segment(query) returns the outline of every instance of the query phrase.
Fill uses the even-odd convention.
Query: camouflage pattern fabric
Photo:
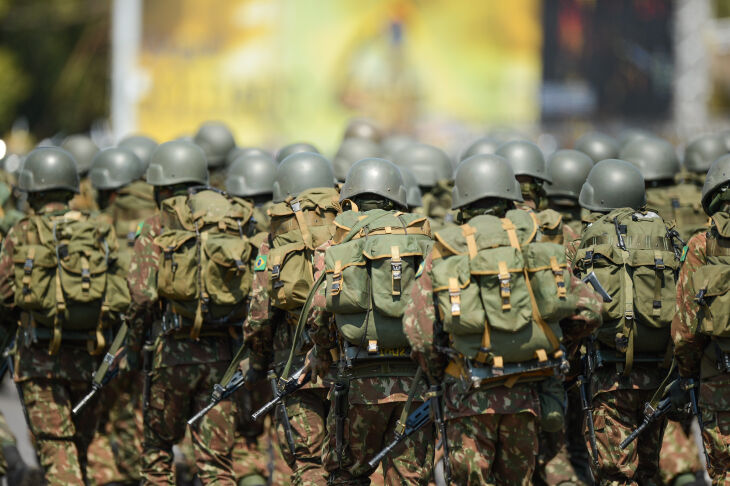
[[[12,446],[16,445],[16,439],[9,427],[3,414],[0,411],[0,477],[4,476],[8,470],[8,464],[3,452],[1,447]]]
[[[98,211],[99,209],[96,199],[96,192],[92,185],[91,180],[87,177],[85,177],[80,179],[79,189],[79,193],[74,196],[68,204],[71,209],[83,211]]]
[[[659,464],[660,472],[663,484],[671,485],[674,479],[683,474],[692,474],[703,471],[704,467],[700,462],[700,452],[695,442],[685,431],[682,424],[672,420],[668,420],[662,440]]]
[[[422,206],[418,208],[413,208],[412,212],[424,215],[428,217],[431,223],[431,228],[434,232],[443,228],[444,226],[453,222],[455,218],[455,212],[451,210],[452,200],[452,193],[453,183],[450,181],[438,181],[436,185],[426,191],[424,190],[422,196]]]
[[[574,470],[583,483],[591,483],[590,460],[589,454],[583,434],[583,429],[585,421],[585,415],[582,409],[578,387],[571,387],[567,392],[566,429],[565,428],[566,444],[569,457]]]
[[[262,381],[251,390],[244,387],[234,395],[238,410],[237,423],[235,433],[235,441],[232,456],[236,481],[240,481],[244,478],[255,475],[264,478],[268,478],[272,472],[269,467],[274,459],[270,447],[266,418],[262,418],[257,421],[251,419],[250,414],[261,406],[268,399],[272,396],[271,388],[268,383]]]
[[[140,372],[127,372],[114,380],[122,380],[120,386],[122,390],[115,404],[109,412],[109,420],[111,431],[111,440],[115,454],[116,467],[126,481],[138,481],[141,477],[140,472],[141,468],[143,428],[142,394],[144,378]]]
[[[253,211],[252,219],[256,222],[254,225],[256,232],[268,233],[270,222],[270,217],[268,214],[268,210],[274,205],[273,201],[269,201],[261,205],[255,205]]]
[[[585,483],[579,479],[578,473],[572,464],[567,445],[566,436],[564,432],[549,433],[542,431],[539,434],[539,449],[535,471],[533,475],[533,484],[537,485],[552,486],[561,486],[578,485],[583,486]]]

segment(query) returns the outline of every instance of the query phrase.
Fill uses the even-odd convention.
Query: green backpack
[[[131,301],[124,272],[117,263],[118,253],[116,236],[111,225],[77,211],[68,211],[58,215],[38,215],[28,217],[26,234],[20,236],[22,242],[16,245],[13,252],[15,293],[14,299],[15,305],[29,313],[33,323],[51,329],[49,353],[55,354],[60,347],[63,331],[95,331],[89,334],[89,351],[93,354],[101,353],[105,346],[104,331],[120,319]]]
[[[153,240],[161,251],[157,281],[159,296],[168,300],[172,313],[193,320],[190,338],[197,339],[203,325],[212,326],[241,324],[245,318],[246,310],[245,300],[248,296],[252,282],[252,247],[248,238],[252,206],[249,202],[231,196],[209,187],[186,195],[165,199],[161,205],[162,233]]]
[[[392,211],[375,218],[347,242],[341,241],[358,222],[368,217],[372,212],[347,211],[337,216],[334,222],[336,230],[332,246],[327,249],[325,256],[326,290],[326,309],[335,315],[336,323],[341,334],[351,345],[362,347],[366,344],[370,352],[385,349],[405,348],[409,345],[402,328],[402,319],[407,297],[417,272],[433,243],[428,218],[421,215]]]
[[[450,335],[450,345],[463,359],[473,380],[525,373],[552,374],[554,367],[564,364],[560,343],[562,333],[558,321],[575,313],[576,301],[570,290],[570,277],[563,246],[555,243],[537,241],[540,236],[537,220],[526,210],[510,210],[503,219],[490,215],[476,216],[463,225],[451,227],[436,233],[431,274],[443,330]]]
[[[708,230],[708,218],[701,205],[701,187],[693,183],[681,183],[669,187],[647,188],[647,206],[658,209],[659,213],[668,221],[674,221],[681,238],[686,242],[695,233]]]
[[[585,228],[581,236],[581,244],[576,253],[574,264],[576,274],[583,278],[593,272],[602,286],[612,298],[612,302],[606,302],[603,307],[603,323],[596,336],[600,345],[617,351],[619,359],[625,363],[625,373],[629,373],[635,361],[657,362],[662,360],[670,344],[669,326],[675,313],[676,297],[676,279],[680,263],[675,250],[674,239],[663,219],[655,212],[621,208],[604,215]]]
[[[274,307],[286,310],[293,310],[303,306],[314,282],[313,261],[314,249],[333,238],[334,230],[333,222],[339,210],[339,194],[335,188],[315,188],[300,193],[296,198],[290,197],[286,201],[275,204],[268,210],[271,218],[270,229],[270,251],[266,260],[266,267],[270,274],[269,294]]]

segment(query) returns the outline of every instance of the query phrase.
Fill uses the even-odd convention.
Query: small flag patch
[[[255,259],[254,271],[262,271],[266,270],[267,262],[267,255],[260,255]]]

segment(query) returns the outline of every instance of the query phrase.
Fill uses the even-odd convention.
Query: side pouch
[[[355,239],[348,242],[328,247],[325,257],[326,285],[326,307],[328,311],[337,314],[357,314],[368,311],[370,303],[370,279],[363,251],[363,239]]]
[[[42,245],[19,245],[14,248],[13,260],[15,269],[14,275],[15,291],[14,302],[19,308],[29,311],[39,311],[50,316],[55,312],[55,286],[56,262],[55,254],[47,247]]]
[[[444,332],[459,336],[475,335],[475,343],[478,343],[483,332],[486,319],[486,315],[481,300],[478,283],[471,281],[468,255],[463,254],[450,256],[445,259],[434,260],[434,265],[431,273],[434,287],[434,291],[437,296],[440,314],[443,322]]]
[[[699,303],[700,307],[698,314],[698,331],[709,336],[724,338],[730,338],[730,292],[730,265],[717,264],[699,267],[691,276],[692,287],[695,292],[695,301]]]
[[[294,242],[271,249],[267,261],[267,269],[271,274],[269,291],[273,306],[285,310],[292,310],[302,306],[306,300],[310,289],[314,282],[312,263],[306,254],[304,242]]]
[[[197,300],[199,294],[198,259],[195,233],[183,230],[168,230],[154,239],[154,244],[158,246],[162,253],[158,271],[158,292],[159,296],[175,301],[188,301]]]

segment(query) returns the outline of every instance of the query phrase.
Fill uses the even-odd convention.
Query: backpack
[[[334,222],[336,229],[332,245],[325,254],[326,294],[326,309],[335,315],[335,320],[340,333],[350,345],[361,347],[367,342],[369,352],[374,352],[381,348],[390,349],[408,347],[408,342],[403,332],[402,319],[407,297],[416,275],[433,243],[428,218],[422,215],[392,211],[381,215],[362,228],[348,241],[342,242],[344,238],[357,223],[375,213],[369,212],[347,211],[337,216]]]
[[[188,194],[165,199],[160,206],[163,231],[153,241],[161,250],[157,281],[158,295],[168,301],[172,313],[193,320],[190,338],[197,339],[204,323],[207,327],[239,324],[243,322],[246,312],[245,300],[248,296],[252,282],[252,272],[251,268],[252,248],[248,238],[248,225],[252,212],[252,205],[245,200],[231,197],[221,191],[206,187],[190,189]]]
[[[574,313],[577,302],[570,291],[570,278],[563,245],[539,241],[539,223],[532,213],[522,210],[509,210],[503,219],[490,215],[476,216],[463,225],[451,227],[436,233],[431,274],[442,328],[449,335],[450,345],[468,365],[472,378],[495,378],[510,374],[529,373],[539,369],[552,375],[552,368],[564,364],[560,343],[562,333],[558,321]],[[479,369],[470,367],[473,362]]]
[[[635,360],[635,353],[646,353],[646,361],[661,361],[671,343],[669,327],[675,313],[676,295],[676,279],[680,263],[677,254],[671,230],[657,213],[650,210],[639,211],[629,208],[620,208],[600,217],[584,229],[574,262],[576,275],[583,277],[593,272],[602,286],[612,298],[612,302],[605,302],[603,308],[603,325],[598,329],[597,339],[600,345],[617,351],[620,358],[626,364],[625,373],[629,372]]]
[[[124,273],[117,263],[117,240],[112,226],[78,211],[69,211],[56,215],[34,215],[26,219],[26,231],[13,251],[15,293],[14,304],[30,314],[33,323],[52,330],[49,353],[55,354],[60,347],[63,331],[95,331],[96,347],[88,350],[93,354],[101,353],[105,346],[104,331],[117,322],[130,304],[130,297]]]
[[[273,307],[285,310],[292,310],[303,307],[314,281],[312,260],[315,248],[331,239],[334,233],[333,221],[339,210],[339,194],[335,188],[315,188],[300,193],[296,198],[290,197],[286,201],[274,204],[268,211],[271,218],[270,229],[270,251],[266,260],[266,267],[270,274],[269,293]]]
[[[669,187],[647,188],[647,206],[659,209],[659,214],[668,220],[674,221],[682,239],[686,242],[695,233],[708,230],[708,218],[703,209],[701,203],[702,194],[701,193],[702,187],[692,183],[680,183]]]

